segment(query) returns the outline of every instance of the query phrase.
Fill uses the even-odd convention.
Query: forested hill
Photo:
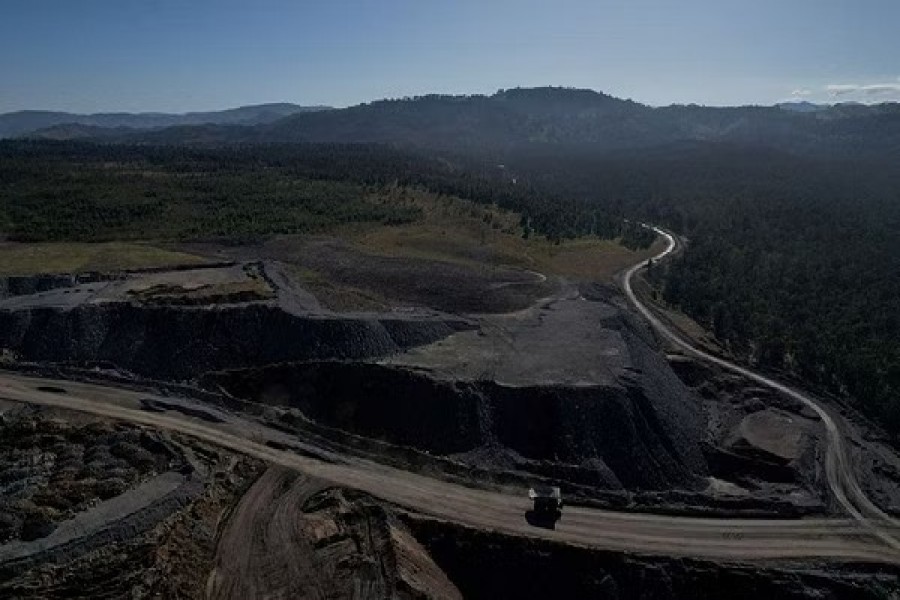
[[[115,134],[123,135],[135,132],[127,130],[169,127],[180,125],[192,125],[209,124],[254,125],[271,122],[296,113],[321,110],[327,107],[306,106],[284,103],[271,103],[241,107],[219,111],[193,112],[181,114],[161,113],[110,113],[78,114],[66,112],[30,110],[0,114],[0,138],[21,136],[41,131],[40,135],[54,138],[99,137]]]
[[[610,152],[688,142],[712,142],[771,147],[802,155],[826,157],[900,156],[900,104],[870,106],[838,105],[813,111],[798,111],[785,106],[720,108],[678,105],[655,108],[592,91],[562,88],[534,88],[501,91],[490,96],[452,96],[432,95],[409,99],[377,101],[344,109],[299,113],[271,122],[245,127],[206,125],[198,127],[178,127],[138,133],[79,132],[79,136],[103,138],[114,141],[166,144],[170,143],[367,142],[400,144],[425,148],[485,153],[516,152],[540,145],[587,147],[594,151]]]

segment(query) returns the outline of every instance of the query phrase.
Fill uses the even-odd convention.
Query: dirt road
[[[853,519],[766,520],[689,518],[637,513],[625,513],[569,506],[554,531],[529,526],[523,517],[530,504],[524,493],[513,495],[465,487],[354,458],[338,463],[328,463],[266,446],[266,438],[281,439],[284,434],[269,430],[233,415],[223,423],[211,423],[180,412],[150,412],[139,409],[148,394],[118,387],[42,379],[0,372],[0,399],[78,411],[191,436],[197,439],[305,473],[343,487],[357,488],[413,512],[473,527],[515,535],[535,537],[617,551],[738,560],[811,559],[892,563],[900,566],[900,553],[871,537],[869,527]],[[886,527],[879,530],[889,537],[899,533]]]
[[[673,331],[639,300],[632,288],[631,281],[635,273],[645,267],[645,263],[638,263],[625,272],[622,281],[624,290],[629,300],[648,321],[657,332],[674,345],[691,355],[752,380],[799,402],[814,411],[826,429],[828,446],[825,467],[829,486],[838,504],[854,519],[894,551],[900,551],[899,522],[882,511],[869,499],[859,485],[838,422],[828,409],[810,396],[768,377],[708,353],[694,346]],[[653,227],[654,231],[666,240],[667,247],[652,260],[657,261],[671,254],[678,247],[675,238],[666,231]]]

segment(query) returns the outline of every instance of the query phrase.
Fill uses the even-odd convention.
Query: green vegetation
[[[382,200],[381,193],[390,188],[423,188],[440,195],[453,196],[519,213],[530,229],[555,243],[587,234],[609,240],[622,236],[633,248],[650,244],[650,236],[625,223],[614,207],[600,207],[588,197],[536,181],[519,182],[506,171],[461,157],[444,158],[377,145],[265,145],[219,148],[200,148],[102,145],[74,142],[0,141],[0,228],[11,239],[26,241],[92,241],[134,239],[196,239],[225,238],[247,242],[278,233],[305,233],[323,231],[349,223],[406,223],[418,218],[418,213]]]
[[[198,239],[221,238],[244,241],[275,233],[317,232],[347,222],[400,223],[416,218],[414,213],[373,201],[373,193],[357,183],[304,178],[281,166],[234,160],[231,155],[193,154],[176,149],[146,150],[64,144],[4,143],[0,149],[0,222],[8,239],[19,241],[97,241],[151,239]]]
[[[204,259],[193,255],[164,249],[143,243],[107,242],[109,243],[0,243],[0,276],[28,275],[42,273],[73,273],[95,271],[110,271],[202,263]]]
[[[387,228],[363,228],[360,232],[346,236],[364,251],[373,254],[453,262],[477,269],[508,267],[534,270],[549,275],[560,275],[577,279],[607,281],[617,272],[658,251],[649,247],[656,237],[642,228],[626,228],[628,232],[640,229],[642,245],[631,238],[631,248],[624,240],[600,239],[588,236],[550,242],[542,235],[521,236],[521,217],[517,214],[500,208],[450,196],[439,196],[426,191],[395,188],[385,193],[386,201],[415,210],[422,216],[414,222]]]
[[[900,266],[896,229],[877,225],[861,228],[853,208],[820,204],[816,209],[796,210],[786,223],[779,219],[721,233],[698,232],[684,256],[673,264],[665,280],[664,297],[710,328],[720,340],[727,342],[734,351],[765,367],[785,369],[835,392],[848,394],[869,414],[879,419],[894,432],[900,431]],[[796,219],[808,222],[806,227],[789,226]]]

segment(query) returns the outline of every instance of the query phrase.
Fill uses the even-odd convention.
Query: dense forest
[[[900,186],[883,196],[862,185],[855,189],[821,189],[813,196],[799,196],[792,201],[762,197],[754,201],[741,200],[728,203],[733,212],[698,226],[684,255],[672,265],[665,282],[665,297],[708,326],[720,339],[729,343],[738,353],[763,366],[789,370],[832,391],[847,394],[896,433],[900,431],[900,192]]]
[[[523,229],[546,235],[553,242],[590,233],[608,239],[622,236],[630,247],[647,246],[651,241],[646,232],[584,198],[579,199],[525,182],[517,182],[502,165],[458,157],[451,160],[382,145],[330,144],[250,145],[220,148],[157,147],[21,140],[0,142],[0,229],[8,239],[24,241],[97,240],[143,238],[197,239],[218,237],[247,240],[278,233],[298,233],[319,231],[340,223],[370,221],[396,224],[416,218],[410,210],[379,202],[379,191],[388,186],[418,186],[440,194],[455,195],[523,213]]]
[[[231,151],[194,151],[175,148],[137,148],[67,143],[0,142],[0,228],[8,239],[20,241],[97,241],[117,239],[225,239],[243,242],[278,233],[306,233],[320,231],[342,223],[357,222],[399,223],[417,218],[411,209],[380,202],[378,189],[362,185],[359,181],[317,177],[314,168],[291,167],[275,158],[269,162]]]

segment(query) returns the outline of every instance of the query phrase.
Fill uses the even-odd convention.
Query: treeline
[[[20,140],[0,142],[0,226],[9,238],[21,240],[92,240],[141,237],[199,238],[221,236],[242,239],[271,234],[315,231],[340,223],[357,221],[404,222],[416,217],[407,210],[368,200],[387,186],[414,186],[440,194],[457,196],[522,213],[530,229],[555,241],[589,234],[609,239],[623,236],[633,248],[650,243],[645,233],[629,226],[617,215],[587,198],[575,196],[526,178],[520,179],[494,160],[439,156],[375,144],[277,144],[208,148],[180,146],[144,146]]]
[[[343,223],[362,222],[398,223],[412,221],[419,215],[416,210],[376,201],[380,192],[355,181],[315,177],[311,174],[231,152],[200,152],[177,148],[145,148],[64,143],[5,142],[0,145],[0,228],[7,238],[20,241],[96,241],[118,239],[222,239],[247,241],[278,233],[306,233],[324,230]]]

